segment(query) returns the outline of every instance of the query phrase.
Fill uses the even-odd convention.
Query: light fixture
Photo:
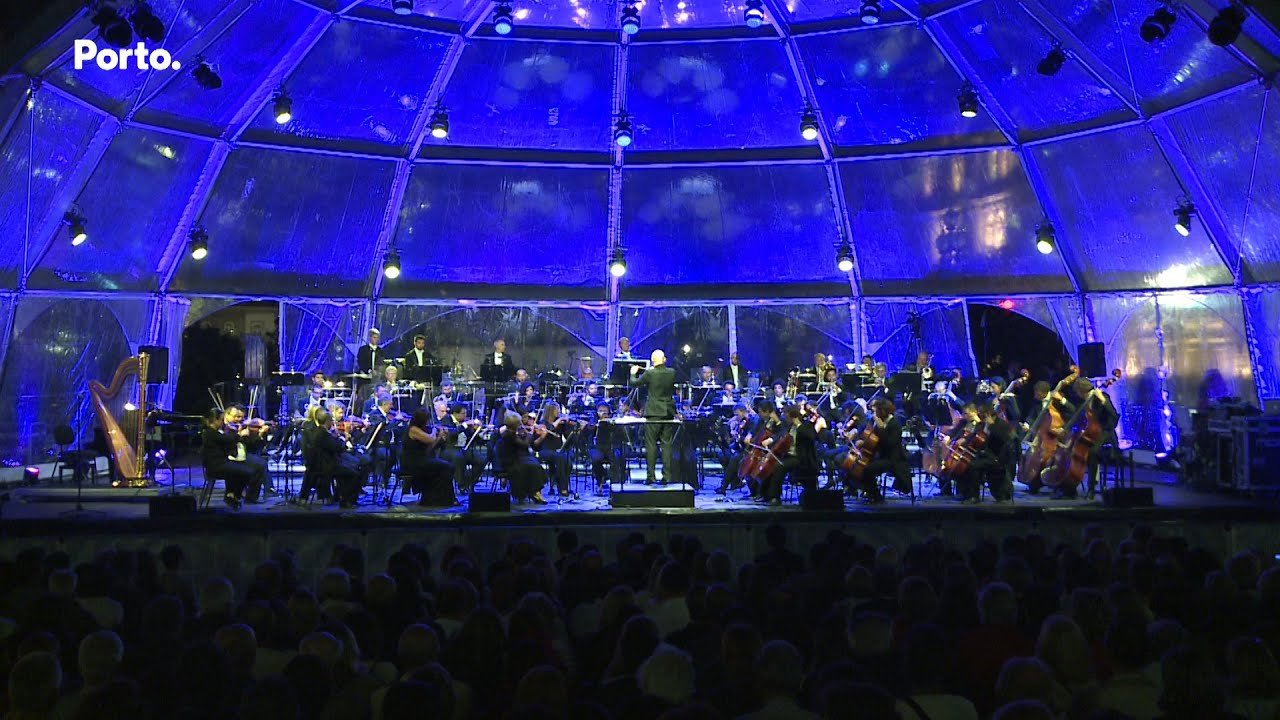
[[[1056,244],[1054,226],[1047,220],[1036,228],[1036,247],[1039,252],[1044,255],[1053,254]]]
[[[1181,236],[1186,237],[1190,235],[1192,224],[1192,217],[1196,214],[1194,205],[1189,200],[1183,200],[1178,205],[1174,211],[1175,219],[1175,229]]]
[[[400,256],[396,250],[392,247],[388,252],[384,260],[383,267],[383,273],[386,278],[390,280],[396,280],[401,274]]]
[[[848,273],[854,269],[854,261],[852,249],[849,242],[843,241],[839,246],[837,252],[837,267],[840,272]]]
[[[158,145],[154,147],[159,154],[166,159],[173,160],[176,156],[176,151],[172,146],[166,145]]]
[[[966,118],[973,118],[978,115],[979,101],[976,91],[970,83],[966,83],[962,88],[957,97],[960,114]]]
[[[1168,36],[1176,19],[1176,15],[1169,6],[1163,4],[1142,22],[1140,29],[1140,36],[1146,43],[1152,43],[1162,40]]]
[[[632,143],[633,139],[633,135],[632,126],[625,111],[620,111],[618,118],[615,124],[613,137],[617,146],[623,148],[629,147]]]
[[[1054,76],[1061,70],[1066,60],[1066,55],[1059,44],[1055,41],[1053,45],[1046,55],[1041,59],[1037,65],[1037,72],[1042,75],[1047,76]]]
[[[119,48],[124,48],[132,44],[133,34],[131,28],[114,7],[103,4],[98,6],[91,20],[92,24],[96,26],[101,38],[109,44]]]
[[[692,347],[688,344],[684,344],[681,349],[683,354],[687,355],[691,353]]]
[[[208,254],[208,236],[205,230],[201,227],[197,225],[192,230],[190,234],[190,254],[191,258],[198,261],[206,258]]]
[[[627,273],[627,266],[625,258],[625,253],[623,249],[619,247],[613,251],[609,267],[610,275],[615,278],[621,278]]]
[[[201,60],[192,70],[192,74],[199,86],[207,90],[214,90],[219,89],[222,85],[222,80],[214,68],[206,61]]]
[[[800,131],[802,138],[808,141],[812,141],[817,139],[819,135],[816,112],[810,104],[805,109],[802,114],[800,125]]]
[[[85,229],[85,219],[75,210],[73,209],[68,211],[64,214],[63,223],[67,225],[69,229],[69,235],[73,246],[81,246],[87,239],[87,233]]]
[[[442,140],[448,137],[450,125],[447,111],[442,104],[437,103],[436,107],[431,119],[430,126],[430,131],[433,138]]]
[[[859,13],[860,18],[862,23],[866,25],[874,25],[879,23],[881,18],[881,6],[879,0],[862,0]]]
[[[746,0],[744,14],[744,20],[746,25],[750,28],[760,28],[765,22],[765,14],[763,4],[763,0]]]
[[[413,10],[413,0],[392,0],[392,10],[397,15],[406,16],[412,14]]]
[[[640,19],[639,12],[634,3],[629,2],[624,5],[621,15],[621,28],[624,33],[628,35],[635,35],[640,29]]]
[[[282,91],[276,96],[273,107],[273,113],[276,124],[283,125],[291,121],[292,117],[292,108],[291,99]]]
[[[1237,2],[1233,2],[1227,7],[1222,9],[1210,22],[1208,29],[1208,37],[1211,43],[1218,46],[1225,47],[1234,43],[1238,38],[1247,15],[1243,6]]]
[[[165,28],[163,23],[146,2],[140,0],[134,6],[129,19],[134,31],[141,39],[158,44],[164,40]]]
[[[33,110],[35,106],[35,98],[42,85],[40,78],[32,78],[30,81],[27,93],[26,104],[26,110]]]
[[[497,34],[504,36],[510,34],[514,27],[514,20],[512,7],[504,2],[499,4],[495,10],[493,17],[494,29]]]

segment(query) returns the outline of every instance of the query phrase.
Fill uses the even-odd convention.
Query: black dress
[[[542,487],[546,482],[546,472],[542,465],[529,453],[529,438],[518,433],[507,431],[502,434],[497,446],[497,458],[500,466],[507,474],[511,496],[517,501],[531,499]]]
[[[425,444],[413,439],[406,431],[402,441],[400,472],[405,488],[420,495],[419,505],[450,506],[457,503],[453,488],[453,469],[449,462],[434,456],[434,450]]]

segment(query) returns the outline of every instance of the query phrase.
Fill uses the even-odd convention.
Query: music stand
[[[647,369],[649,364],[648,360],[638,359],[627,359],[619,358],[615,360],[609,375],[610,384],[628,386],[631,378],[631,367],[638,367],[642,370]]]

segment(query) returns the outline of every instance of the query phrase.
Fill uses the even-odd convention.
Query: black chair
[[[96,462],[97,453],[91,450],[74,449],[70,446],[77,445],[77,438],[72,428],[68,425],[59,425],[54,428],[53,433],[54,442],[59,448],[51,475],[59,482],[64,482],[64,474],[69,467],[72,472],[72,481],[84,477],[84,473],[88,474],[90,482],[96,484],[97,473]]]
[[[199,491],[198,502],[200,509],[207,509],[211,502],[217,482],[222,481],[225,487],[226,478],[209,469],[207,466],[203,466],[203,483]]]

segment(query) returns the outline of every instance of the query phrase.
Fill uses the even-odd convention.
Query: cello
[[[1053,458],[1058,449],[1059,438],[1065,425],[1061,404],[1063,392],[1079,377],[1079,366],[1072,365],[1067,376],[1060,381],[1048,397],[1048,404],[1037,417],[1034,425],[1029,432],[1033,437],[1030,448],[1023,456],[1019,469],[1019,479],[1035,493],[1043,484],[1041,474],[1044,468]]]
[[[1053,471],[1045,473],[1045,484],[1058,488],[1065,487],[1077,488],[1083,480],[1088,468],[1088,458],[1100,439],[1103,429],[1093,405],[1092,391],[1077,411],[1068,427],[1075,427],[1083,417],[1083,425],[1068,442],[1061,445],[1052,465]],[[1095,389],[1104,391],[1120,379],[1122,374],[1119,369],[1114,369],[1111,376],[1098,385]]]
[[[777,436],[775,441],[768,446],[760,445],[753,449],[753,453],[758,451],[760,452],[758,461],[752,464],[750,478],[762,482],[770,477],[782,463],[782,458],[788,453],[794,440],[793,435],[788,431]]]
[[[861,481],[867,467],[873,459],[879,440],[879,434],[875,432],[875,421],[873,418],[860,435],[861,445],[856,445],[840,462],[841,468],[855,481]]]
[[[739,466],[739,479],[744,480],[755,479],[758,466],[762,464],[768,452],[763,443],[772,437],[773,431],[766,423],[761,425],[755,436],[744,443],[747,448],[746,452]]]

